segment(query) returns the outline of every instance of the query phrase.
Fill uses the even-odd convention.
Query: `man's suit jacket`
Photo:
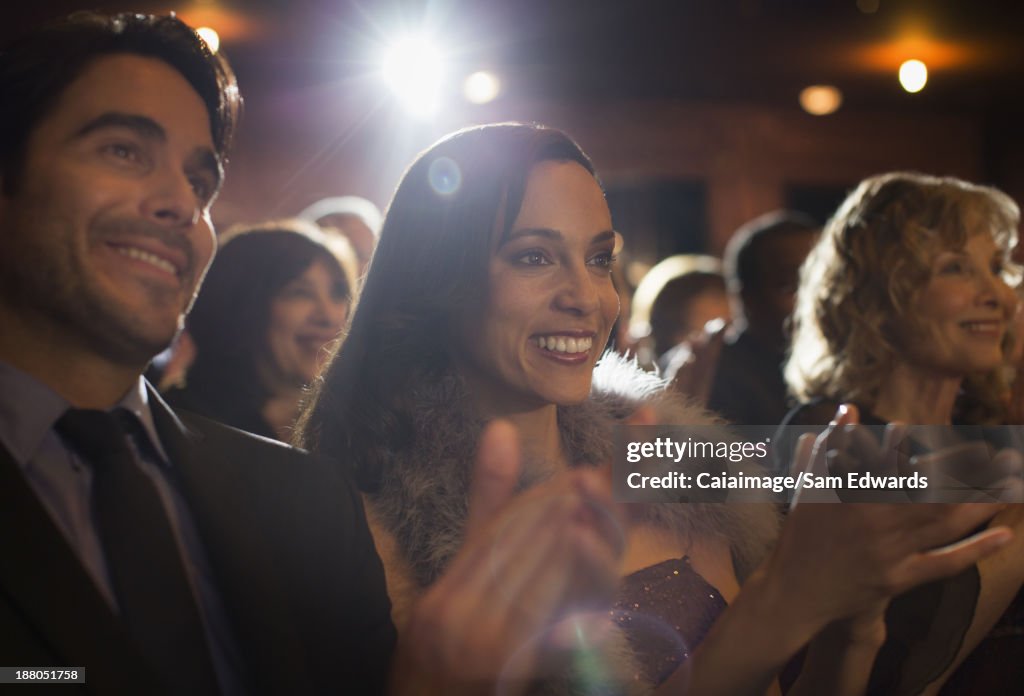
[[[299,451],[185,413],[176,414],[151,390],[150,403],[160,440],[180,477],[180,485],[196,524],[246,672],[242,675],[247,692],[272,694],[375,693],[382,691],[395,638],[382,568],[367,527],[359,494],[351,483],[331,467]],[[0,666],[85,667],[88,693],[161,693],[162,689],[135,650],[124,629],[8,453],[0,445]],[[62,685],[60,693],[75,693],[75,688]]]

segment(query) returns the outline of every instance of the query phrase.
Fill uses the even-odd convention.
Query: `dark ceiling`
[[[506,99],[653,99],[734,101],[792,105],[803,86],[824,82],[838,86],[845,95],[844,108],[884,110],[892,108],[989,114],[1024,111],[1024,2],[932,2],[905,0],[705,0],[649,1],[549,0],[386,2],[339,0],[242,0],[99,2],[45,1],[5,8],[0,33],[6,34],[44,18],[76,9],[176,11],[192,23],[209,23],[222,32],[224,49],[243,78],[271,87],[283,82],[298,85],[357,78],[373,69],[374,48],[400,28],[427,24],[447,48],[454,71],[490,67],[504,76]],[[913,56],[926,61],[931,71],[928,86],[918,95],[907,95],[894,77],[900,61]]]

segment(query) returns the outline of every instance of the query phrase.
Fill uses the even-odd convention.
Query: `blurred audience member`
[[[299,213],[298,218],[315,223],[327,232],[336,231],[348,240],[355,252],[358,263],[358,274],[360,278],[364,275],[373,253],[382,224],[382,215],[378,207],[367,199],[358,196],[327,197],[314,203]]]
[[[776,211],[758,217],[741,227],[730,241],[725,253],[724,266],[734,322],[722,348],[710,390],[707,406],[735,423],[755,425],[772,425],[780,423],[787,413],[786,386],[781,372],[787,345],[786,322],[793,309],[800,267],[818,236],[819,227],[807,215],[786,211]]]
[[[638,356],[643,364],[657,363],[663,367],[661,358],[675,346],[691,339],[702,331],[706,323],[714,319],[729,319],[731,315],[721,261],[713,256],[693,254],[681,254],[666,258],[653,267],[642,279],[633,297],[630,332],[638,346]]]
[[[338,337],[348,316],[355,285],[355,258],[350,246],[342,239],[330,237],[306,221],[290,220],[228,231],[186,323],[198,353],[182,388],[168,392],[167,399],[173,405],[250,432],[285,441],[296,416],[303,388],[314,379],[329,344]]]

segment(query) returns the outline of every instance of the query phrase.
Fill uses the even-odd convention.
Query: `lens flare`
[[[483,104],[494,100],[500,92],[501,85],[499,79],[492,73],[485,71],[478,71],[468,76],[464,83],[463,89],[465,98],[470,102],[476,104]]]
[[[450,196],[456,193],[461,186],[462,178],[461,170],[457,163],[446,157],[440,157],[431,163],[428,169],[428,176],[429,182],[434,191],[442,196]]]

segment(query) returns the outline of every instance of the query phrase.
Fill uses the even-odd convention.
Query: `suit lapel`
[[[0,444],[0,585],[19,611],[53,651],[52,659],[60,665],[86,667],[89,689],[99,692],[125,692],[139,689],[156,693],[159,689],[120,622],[96,587],[91,577],[24,477],[10,453]]]
[[[307,692],[314,687],[305,683],[308,673],[303,645],[288,609],[291,588],[271,565],[272,551],[266,548],[264,526],[269,522],[258,501],[247,496],[247,477],[259,476],[257,463],[241,461],[240,453],[227,451],[201,433],[189,429],[151,388],[150,406],[158,434],[177,474],[182,493],[190,509],[213,573],[216,585],[247,667],[246,681],[258,691],[268,693]]]

